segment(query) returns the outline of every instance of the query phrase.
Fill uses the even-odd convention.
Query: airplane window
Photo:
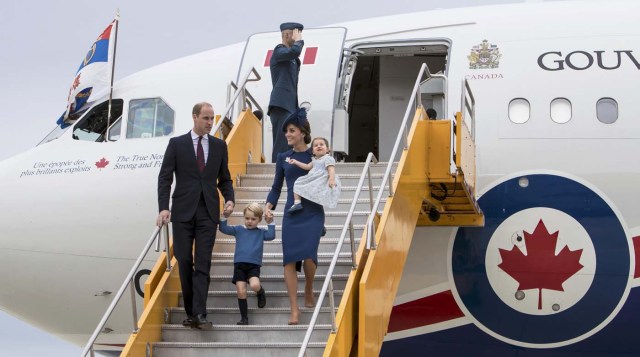
[[[518,124],[522,124],[528,121],[530,116],[530,103],[526,99],[522,98],[514,98],[509,104],[508,111],[509,115],[509,119],[514,123]]]
[[[151,98],[147,99],[130,100],[126,138],[148,138],[166,136],[173,132],[174,124],[174,110],[169,107],[161,98]]]
[[[572,114],[572,107],[571,103],[568,99],[564,98],[556,98],[551,101],[550,114],[551,118],[555,123],[564,124],[571,120]]]
[[[112,99],[111,114],[111,120],[108,119],[109,102],[107,101],[100,103],[89,110],[77,123],[74,127],[72,135],[73,139],[80,140],[100,142],[104,142],[104,137],[108,126],[116,122],[118,118],[122,116],[123,103],[123,99]]]
[[[618,117],[618,104],[614,99],[610,98],[602,98],[597,102],[596,111],[597,117],[600,122],[607,124],[611,124],[617,121]]]

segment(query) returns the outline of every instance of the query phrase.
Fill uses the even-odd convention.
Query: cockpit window
[[[108,131],[108,140],[111,141],[116,141],[120,138],[121,134],[121,130],[122,118],[121,116],[116,122],[112,124]]]
[[[108,119],[109,104],[108,100],[95,106],[81,118],[79,122],[74,127],[72,137],[77,140],[82,140],[100,142],[105,141],[105,136],[108,126],[112,126],[112,132],[114,125],[122,115],[123,107],[123,99],[113,99],[111,107],[111,120]]]
[[[173,132],[175,111],[160,98],[151,98],[147,99],[130,100],[126,138],[146,138],[166,136]]]

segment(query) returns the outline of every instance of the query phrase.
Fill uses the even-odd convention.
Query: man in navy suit
[[[289,150],[286,139],[282,130],[282,124],[287,117],[298,109],[298,97],[297,93],[298,77],[301,63],[299,57],[302,51],[304,44],[301,34],[304,25],[298,23],[288,22],[280,25],[282,37],[282,43],[277,45],[274,49],[270,61],[270,69],[273,87],[270,98],[268,112],[272,125],[273,144],[272,155],[272,162],[276,162],[277,154]]]
[[[210,279],[211,258],[220,214],[219,189],[225,200],[224,212],[230,214],[234,208],[234,193],[228,165],[227,143],[210,135],[215,115],[210,103],[198,103],[193,108],[192,115],[194,123],[193,129],[189,133],[170,139],[158,177],[158,190],[159,214],[156,225],[161,226],[171,221],[173,228],[173,250],[178,263],[185,310],[187,315],[182,325],[203,329],[209,329],[213,326],[206,318],[206,304]],[[173,194],[171,212],[169,208],[169,200],[174,174],[176,179],[176,186]]]

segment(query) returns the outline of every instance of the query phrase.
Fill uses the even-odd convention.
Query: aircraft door
[[[298,95],[299,105],[304,102],[309,102],[311,107],[308,116],[310,123],[313,137],[320,136],[328,138],[333,146],[344,147],[344,142],[340,145],[334,142],[334,112],[337,84],[347,28],[336,27],[335,28],[305,29],[301,34],[305,44],[300,57],[301,65],[298,86]],[[249,37],[244,52],[238,74],[236,84],[240,81],[253,66],[263,80],[249,83],[246,88],[262,107],[264,111],[265,125],[263,126],[264,138],[265,157],[270,157],[272,145],[272,132],[271,123],[266,114],[272,87],[269,61],[274,48],[278,44],[282,42],[280,32],[258,33]]]

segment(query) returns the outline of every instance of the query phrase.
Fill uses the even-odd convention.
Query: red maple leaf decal
[[[498,266],[519,283],[518,290],[539,289],[538,309],[542,310],[542,289],[547,289],[559,291],[564,291],[562,284],[584,267],[579,262],[583,249],[572,251],[566,245],[556,257],[555,252],[559,230],[551,235],[541,219],[532,234],[524,231],[527,256],[523,254],[521,250],[515,247],[511,250],[499,249],[502,261]]]
[[[103,158],[96,162],[95,164],[97,168],[101,169],[105,167],[109,164],[109,161],[107,160],[103,157]]]

